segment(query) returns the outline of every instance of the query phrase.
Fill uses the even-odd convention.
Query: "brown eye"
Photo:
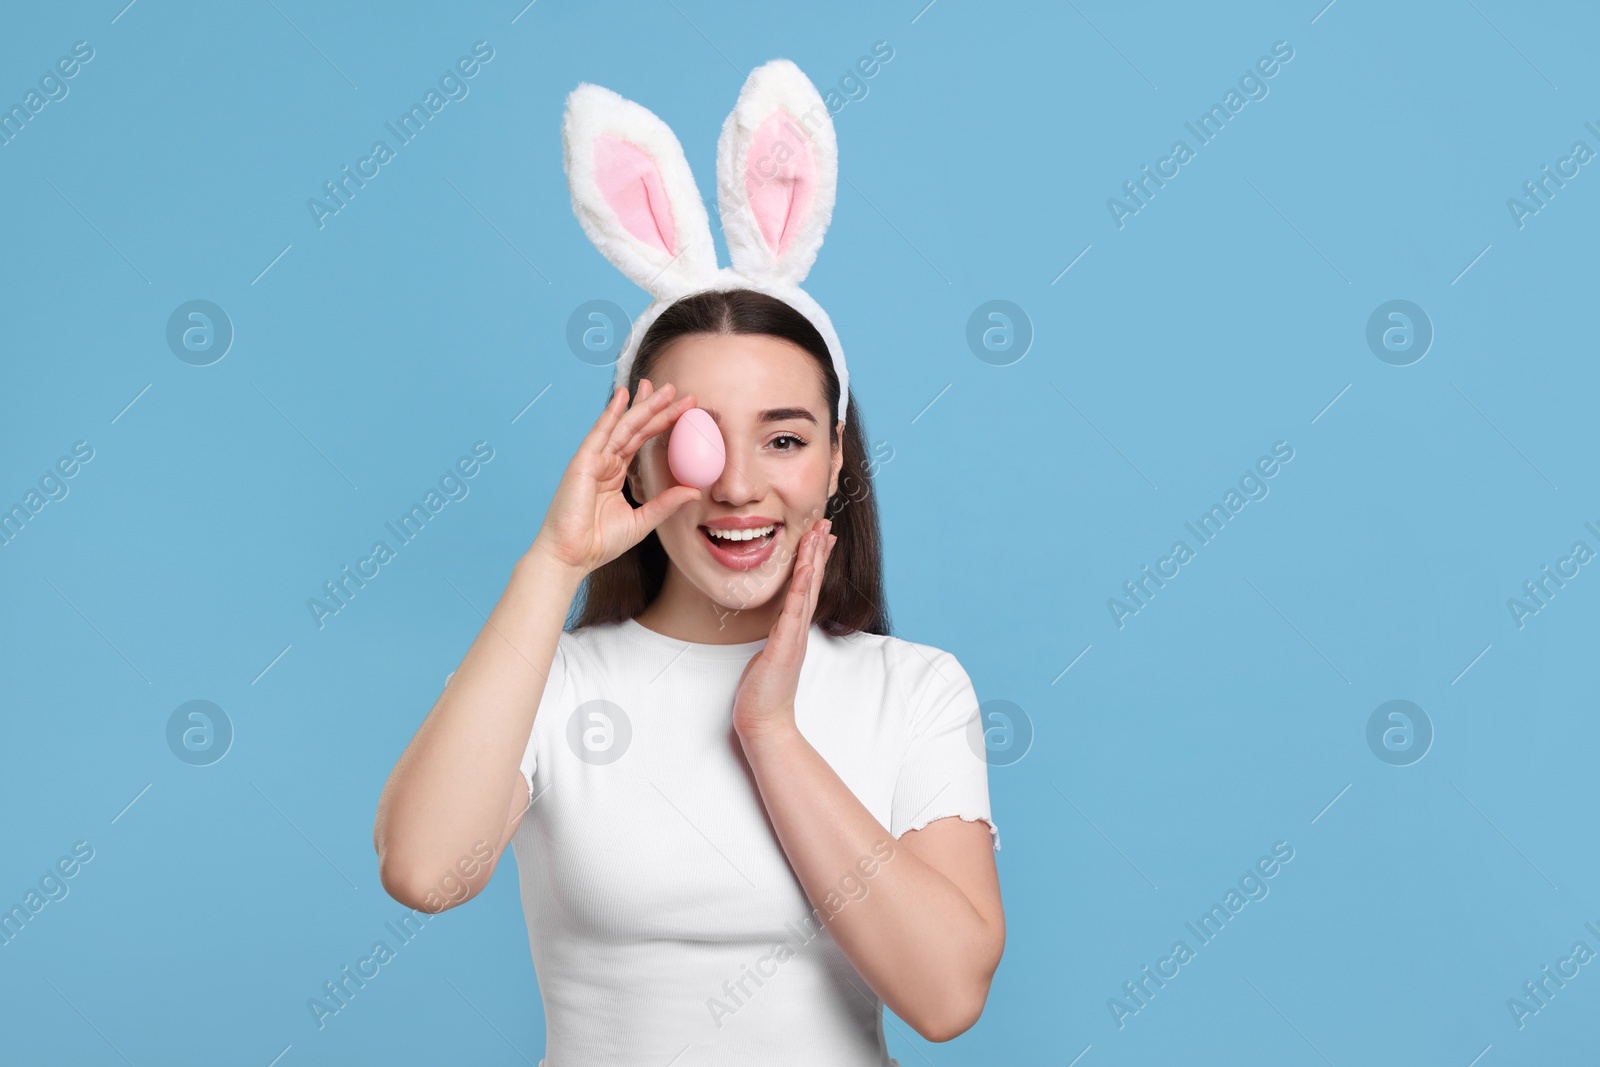
[[[783,434],[773,440],[774,445],[781,441],[789,441],[794,443],[791,447],[778,448],[779,451],[794,451],[806,446],[806,442],[800,438],[792,434]]]

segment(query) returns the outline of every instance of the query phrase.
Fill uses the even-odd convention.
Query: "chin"
[[[694,580],[704,594],[721,610],[730,612],[747,611],[759,608],[770,602],[783,588],[787,574],[765,575],[759,572],[731,573],[713,567],[699,569]]]

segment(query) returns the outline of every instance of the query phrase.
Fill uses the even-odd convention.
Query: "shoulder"
[[[569,655],[574,654],[600,655],[626,641],[627,627],[624,621],[593,624],[562,631],[558,640],[558,651]]]
[[[813,633],[822,635],[827,642],[838,647],[843,655],[876,659],[890,665],[916,671],[929,672],[945,666],[960,667],[957,659],[951,652],[930,644],[908,640],[894,635],[880,635],[858,631],[842,637],[829,637],[818,628],[814,628]]]
[[[596,644],[616,640],[623,631],[626,623],[620,621],[599,623],[564,629],[560,635],[560,643],[567,646],[592,646]]]
[[[896,691],[907,707],[914,709],[938,702],[951,695],[971,688],[971,680],[956,656],[949,651],[930,644],[908,640],[897,636],[858,632],[840,637],[831,637],[814,627],[812,637],[820,639],[830,658],[836,658],[843,665],[881,675],[886,686]]]
[[[953,654],[934,645],[913,641],[893,635],[882,635],[858,631],[839,637],[828,636],[818,627],[813,627],[813,635],[821,634],[826,642],[838,646],[847,654],[857,656],[876,657],[892,663],[931,663],[939,661],[955,661]]]

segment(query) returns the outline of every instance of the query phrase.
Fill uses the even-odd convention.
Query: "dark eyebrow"
[[[808,409],[797,407],[786,407],[763,410],[757,414],[757,421],[761,423],[779,422],[795,419],[807,421],[813,425],[817,425],[817,419]],[[703,410],[720,426],[721,420],[720,415],[715,409],[701,406]]]

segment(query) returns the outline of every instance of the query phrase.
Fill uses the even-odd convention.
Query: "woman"
[[[437,912],[478,894],[511,844],[546,1016],[548,1065],[886,1065],[881,1006],[886,1005],[928,1040],[950,1040],[977,1021],[1005,939],[977,705],[970,679],[950,653],[890,636],[882,595],[880,538],[864,433],[826,317],[811,303],[735,286],[661,299],[618,367],[620,386],[566,468],[541,527],[491,615],[389,778],[374,828],[384,888],[408,907]],[[666,460],[668,430],[696,405],[714,418],[727,449],[723,473],[704,490],[676,483]],[[658,242],[659,263],[683,260],[670,217],[638,229]],[[672,201],[681,220],[694,204],[669,182],[641,211]],[[570,631],[563,627],[581,589],[581,613]]]
[[[820,338],[804,318],[765,295],[738,291],[688,297],[659,317],[639,349],[631,391],[618,390],[566,469],[540,531],[482,630],[391,776],[380,803],[376,834],[384,887],[407,906],[435,912],[476,895],[514,842],[553,1066],[623,1063],[698,1063],[883,1064],[877,997],[928,1040],[949,1040],[976,1021],[1003,946],[1004,928],[987,818],[985,765],[969,746],[965,724],[976,711],[967,677],[950,654],[886,636],[879,577],[879,537],[859,411],[838,434],[838,390]],[[705,491],[675,484],[666,466],[665,432],[685,409],[716,410],[729,457],[723,475]],[[467,879],[471,895],[449,903],[427,898],[479,839],[493,844],[493,858]],[[707,531],[756,521],[775,527],[767,537],[716,547]],[[562,629],[583,580],[590,585],[577,628]]]

